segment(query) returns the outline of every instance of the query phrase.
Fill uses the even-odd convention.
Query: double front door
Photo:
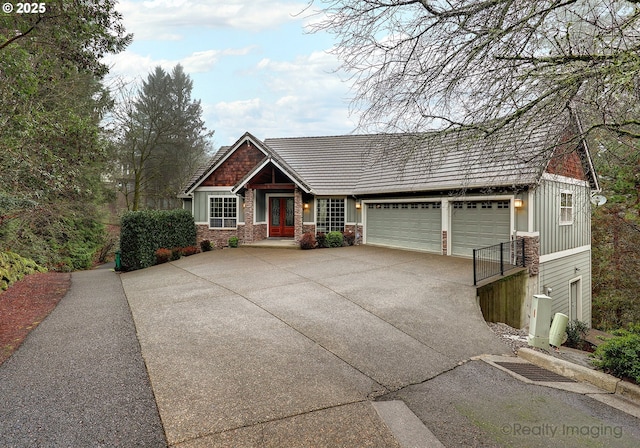
[[[295,230],[294,227],[294,197],[269,197],[269,237],[294,237]]]

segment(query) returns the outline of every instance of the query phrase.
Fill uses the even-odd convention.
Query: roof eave
[[[572,115],[575,121],[578,128],[578,132],[580,133],[582,146],[585,152],[588,171],[587,175],[591,177],[592,185],[592,190],[599,192],[601,191],[598,178],[587,142],[584,136],[584,129],[581,121],[577,113],[572,110]]]

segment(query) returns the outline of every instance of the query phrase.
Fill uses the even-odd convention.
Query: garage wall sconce
[[[361,209],[361,205],[360,201],[356,201],[355,205],[356,209],[359,209],[357,210]]]
[[[517,210],[518,209],[523,207],[523,200],[518,198],[514,199],[514,206]]]

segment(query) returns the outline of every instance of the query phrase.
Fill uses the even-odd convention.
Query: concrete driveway
[[[396,446],[393,437],[369,402],[376,397],[426,381],[479,354],[509,352],[485,324],[475,300],[471,260],[365,246],[307,251],[252,248],[227,249],[192,256],[175,262],[121,275],[121,279],[133,314],[143,354],[169,444],[182,447],[217,446]]]

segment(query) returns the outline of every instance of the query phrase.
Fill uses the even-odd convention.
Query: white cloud
[[[281,24],[298,19],[295,15],[305,8],[305,3],[296,0],[286,1],[254,0],[250,2],[246,0],[159,0],[146,1],[123,0],[118,5],[117,9],[123,16],[124,23],[128,32],[134,32],[136,40],[176,40],[181,38],[183,32],[191,32],[196,28],[239,29],[254,31],[259,31],[276,27]]]
[[[350,133],[355,127],[357,118],[351,118],[347,101],[348,85],[340,81],[335,71],[336,61],[332,56],[322,52],[316,52],[309,55],[299,57],[292,61],[276,61],[269,59],[264,59],[257,63],[254,75],[259,77],[266,86],[265,93],[258,98],[247,99],[229,102],[221,102],[205,106],[205,116],[210,126],[216,129],[216,143],[222,145],[231,144],[247,130],[259,138],[278,137],[331,135]]]
[[[124,79],[130,81],[137,78],[144,77],[158,65],[169,71],[177,64],[181,64],[187,74],[204,73],[212,71],[222,58],[229,56],[244,56],[250,53],[254,47],[244,47],[246,48],[215,50],[210,50],[194,52],[182,58],[174,59],[155,59],[147,55],[142,55],[128,50],[124,52],[114,55],[109,55],[104,58],[104,62],[111,67],[110,76]]]

